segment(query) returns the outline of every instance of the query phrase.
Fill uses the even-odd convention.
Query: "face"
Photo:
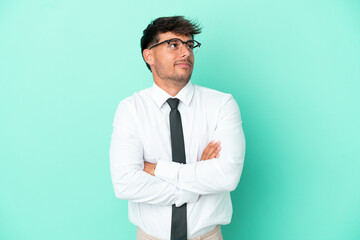
[[[183,86],[189,81],[193,70],[194,58],[192,51],[188,49],[185,44],[180,50],[175,52],[170,49],[168,43],[164,43],[151,49],[150,52],[152,60],[150,64],[153,74],[155,80],[162,81],[166,81],[172,84]],[[171,32],[159,34],[159,42],[160,42],[174,38],[178,38],[185,42],[192,39],[191,36],[181,35],[177,35]]]

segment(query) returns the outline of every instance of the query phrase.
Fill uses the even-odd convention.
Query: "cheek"
[[[169,66],[173,65],[174,61],[171,57],[164,57],[160,59],[161,65],[165,66]]]
[[[193,55],[189,57],[190,59],[190,61],[194,63],[195,61],[194,56]]]

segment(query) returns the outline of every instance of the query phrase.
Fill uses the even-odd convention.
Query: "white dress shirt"
[[[238,106],[232,95],[196,85],[190,82],[174,97],[180,99],[178,109],[181,115],[185,146],[186,164],[172,162],[170,130],[169,119],[170,107],[166,101],[171,96],[154,83],[152,87],[140,91],[120,102],[115,113],[110,151],[110,159],[111,175],[116,198],[129,200],[129,220],[148,234],[161,239],[170,239],[172,204],[180,205],[187,203],[188,238],[193,238],[213,230],[216,226],[230,223],[232,215],[232,206],[229,192],[234,190],[238,184],[243,166],[245,151],[245,142],[240,111]],[[211,140],[221,141],[220,157],[204,161],[200,161],[203,151]],[[143,171],[145,161],[157,164],[154,177]]]

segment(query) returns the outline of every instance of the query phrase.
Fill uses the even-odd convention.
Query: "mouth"
[[[191,66],[191,63],[187,62],[179,62],[174,64],[178,66],[181,68],[191,68],[192,64]]]

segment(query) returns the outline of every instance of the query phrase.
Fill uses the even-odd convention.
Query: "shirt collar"
[[[178,93],[177,95],[173,97],[165,91],[162,89],[154,82],[152,87],[151,88],[151,93],[150,93],[156,104],[159,108],[161,108],[168,98],[177,98],[182,102],[188,106],[189,106],[190,103],[192,99],[194,92],[194,87],[190,80]]]

